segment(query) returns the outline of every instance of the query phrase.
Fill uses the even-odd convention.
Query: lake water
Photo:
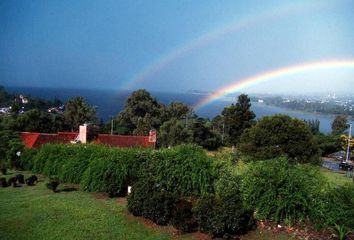
[[[112,116],[114,116],[123,109],[125,100],[131,92],[127,91],[123,91],[87,89],[69,89],[47,88],[12,87],[6,87],[10,92],[36,96],[47,99],[51,99],[57,97],[65,102],[70,98],[74,96],[81,96],[85,98],[88,103],[97,107],[97,117],[105,122]],[[264,116],[279,114],[284,114],[301,119],[308,120],[314,120],[316,119],[320,121],[320,132],[327,133],[331,132],[331,124],[335,116],[300,112],[272,106],[268,106],[264,104],[253,102],[252,105],[252,109],[255,113],[258,119]],[[176,93],[154,92],[150,93],[160,101],[167,104],[173,101],[181,101],[191,106],[205,96],[187,93]],[[218,100],[196,111],[199,116],[212,118],[221,113],[224,107],[230,105],[230,101]]]

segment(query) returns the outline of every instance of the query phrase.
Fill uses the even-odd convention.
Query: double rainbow
[[[350,59],[348,60],[336,60],[315,62],[289,66],[261,73],[260,74],[243,79],[238,79],[233,83],[218,90],[212,94],[204,98],[193,106],[194,110],[196,110],[222,97],[235,92],[260,83],[277,79],[296,74],[301,73],[326,69],[347,68],[354,70],[354,59]]]
[[[326,7],[329,4],[326,0],[320,3],[316,2],[301,1],[298,3],[293,3],[275,7],[250,15],[235,19],[229,23],[217,28],[213,30],[209,30],[202,34],[176,47],[170,51],[158,57],[158,58],[151,62],[142,69],[129,78],[125,84],[124,88],[130,89],[135,87],[135,85],[146,80],[173,62],[177,59],[182,57],[190,52],[203,47],[216,40],[228,35],[228,34],[237,32],[243,29],[246,29],[261,23],[295,14],[300,14],[309,9]]]

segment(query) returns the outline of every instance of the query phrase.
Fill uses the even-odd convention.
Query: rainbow
[[[280,7],[274,7],[263,12],[241,18],[236,19],[230,24],[226,24],[214,30],[207,32],[176,47],[171,51],[158,57],[156,60],[147,65],[137,73],[130,77],[124,88],[131,89],[138,83],[143,81],[150,77],[177,59],[198,48],[200,48],[228,34],[236,32],[240,30],[248,28],[259,23],[282,17],[291,14],[302,13],[307,10],[313,8],[325,7],[327,4],[309,3],[306,1],[295,6],[293,2],[291,5],[284,5]]]
[[[350,59],[348,60],[336,60],[315,62],[289,66],[265,72],[243,79],[237,80],[233,83],[220,89],[204,98],[193,106],[193,109],[196,110],[222,97],[227,95],[254,85],[273,80],[296,74],[319,70],[341,68],[350,68],[354,69],[354,59]]]

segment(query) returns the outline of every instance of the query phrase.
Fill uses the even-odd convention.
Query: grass
[[[142,222],[135,219],[127,217],[127,210],[125,205],[118,204],[116,199],[97,199],[93,194],[80,191],[75,191],[54,193],[50,190],[46,188],[45,184],[49,179],[40,176],[38,185],[32,187],[25,185],[15,188],[11,187],[5,188],[0,188],[0,239],[4,240],[29,239],[44,240],[59,239],[83,239],[87,240],[92,239],[158,239],[175,239],[180,240],[205,239],[205,236],[199,239],[198,234],[185,234],[176,236],[166,227],[147,228]],[[295,239],[283,234],[277,234],[263,230],[261,231],[255,230],[246,235],[242,236],[242,240],[254,240],[258,239],[269,240],[278,240]],[[8,178],[18,173],[18,172],[11,171],[4,177]],[[20,172],[26,177],[32,174],[26,172]],[[60,184],[57,190],[62,190],[64,185]]]
[[[125,207],[117,204],[114,199],[98,200],[91,194],[79,191],[54,193],[45,187],[45,182],[42,177],[37,186],[32,187],[26,186],[15,188],[10,187],[4,189],[0,189],[0,227],[1,239],[73,239],[169,239],[172,237],[167,234],[145,228],[141,223],[127,218]]]
[[[344,172],[336,172],[323,168],[321,168],[321,171],[324,175],[332,184],[339,185],[343,185],[354,182],[353,181],[352,178],[346,177]]]

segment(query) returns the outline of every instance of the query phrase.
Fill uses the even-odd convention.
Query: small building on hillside
[[[117,135],[99,134],[93,137],[90,133],[90,127],[87,125],[83,125],[79,127],[79,132],[59,132],[56,134],[43,133],[29,132],[21,132],[21,138],[26,148],[39,148],[41,145],[50,143],[57,144],[72,144],[81,143],[83,144],[88,143],[101,144],[113,147],[125,148],[132,147],[155,148],[156,142],[156,131],[151,130],[148,136],[135,136]]]

